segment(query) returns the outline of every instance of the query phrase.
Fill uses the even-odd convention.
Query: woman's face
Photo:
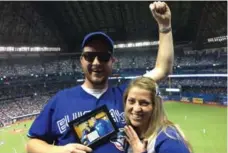
[[[126,100],[125,112],[127,117],[128,117],[131,124],[136,128],[147,130],[144,128],[147,128],[149,123],[150,123],[150,116],[151,118],[153,108],[152,103],[152,99],[150,91],[145,90],[138,87],[134,87],[129,90],[128,96]]]

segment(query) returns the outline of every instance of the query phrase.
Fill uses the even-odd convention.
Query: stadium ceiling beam
[[[4,14],[5,10],[5,9],[3,8],[8,7],[9,3],[13,3],[11,2],[1,2],[0,9],[0,13],[3,14]],[[4,32],[2,34],[1,32],[5,30],[2,29],[4,29],[4,25],[5,21],[4,23],[5,20],[2,20],[2,16],[0,19],[1,19],[0,27],[1,29],[0,28],[0,37],[4,36]],[[1,39],[0,38],[0,40],[1,40]],[[2,43],[2,42],[1,41],[1,43]]]
[[[117,2],[120,9],[120,14],[121,28],[120,26],[118,31],[121,33],[118,34],[116,34],[119,35],[120,34],[121,38],[121,39],[126,40],[127,40],[127,32],[126,27],[127,29],[126,24],[126,20],[124,14],[125,14],[123,6],[125,5],[123,4],[127,2],[121,1],[119,2]],[[115,39],[118,39],[118,36],[115,37],[117,38]]]
[[[75,29],[74,27],[74,31],[75,30],[74,34],[71,39],[71,52],[78,52],[80,49],[80,44],[85,34],[86,34],[91,31],[88,21],[88,17],[89,17],[88,13],[84,14],[85,9],[91,9],[86,7],[88,6],[85,6],[84,1],[83,3],[75,1],[73,2],[69,2],[68,8],[69,7],[70,9],[70,13],[73,13],[70,15],[72,18]],[[87,3],[89,3],[88,1]]]
[[[68,47],[69,45],[67,41],[64,36],[64,35],[60,29],[59,31],[59,28],[55,21],[53,20],[53,16],[52,16],[55,11],[58,11],[52,6],[54,5],[50,3],[52,2],[47,2],[43,3],[39,2],[30,2],[32,6],[43,19],[49,28],[57,38],[59,40],[59,44],[61,48],[61,50],[68,50]],[[53,11],[50,11],[51,10]],[[51,12],[53,13],[50,13]]]
[[[211,14],[209,19],[211,20],[211,24],[208,24],[212,26],[212,28],[211,28],[215,35],[214,35],[215,37],[225,35],[226,31],[226,27],[228,26],[224,26],[227,24],[226,19],[227,13],[224,11],[227,11],[227,9],[223,10],[222,8],[224,5],[224,3],[220,2],[216,2],[214,6],[213,4],[213,8],[210,7],[210,10],[216,10]]]
[[[73,24],[77,27],[77,31],[83,31],[83,26],[80,25],[82,24],[79,24],[80,15],[79,17],[78,12],[77,14],[73,8],[72,2],[66,1],[65,4],[66,2],[66,7],[68,11],[69,15],[72,20]]]
[[[195,2],[195,3],[199,3],[200,5],[198,7],[198,11],[195,12],[198,12],[198,24],[199,22],[196,32],[195,39],[193,39],[194,45],[193,47],[197,49],[197,48],[201,48],[202,46],[203,41],[202,38],[203,34],[204,36],[205,28],[204,30],[207,19],[207,16],[206,7],[205,7],[207,2]],[[193,7],[192,7],[193,9],[195,8]],[[195,4],[197,5],[199,4]]]
[[[203,10],[197,36],[196,39],[196,49],[199,48],[199,49],[204,47],[203,46],[206,42],[208,38],[222,36],[222,35],[226,35],[226,12],[225,14],[224,10],[218,9],[224,6],[226,6],[226,3],[220,2],[205,2],[204,8],[201,10]],[[223,44],[224,43],[218,42],[219,45],[219,43]]]

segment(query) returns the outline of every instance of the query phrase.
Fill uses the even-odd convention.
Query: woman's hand
[[[124,128],[126,135],[126,139],[130,145],[133,151],[133,153],[142,153],[147,151],[147,147],[148,141],[146,140],[141,141],[138,136],[134,129],[130,126],[125,126]]]

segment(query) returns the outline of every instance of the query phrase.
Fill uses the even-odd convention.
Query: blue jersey
[[[87,145],[91,144],[92,143],[87,137],[87,135],[91,132],[95,130],[94,128],[88,127],[87,129],[83,130],[81,140],[82,144]]]
[[[158,136],[149,142],[147,146],[147,151],[142,153],[190,153],[190,152],[183,139],[177,131],[173,128],[168,127],[166,130],[166,134],[165,132],[161,132]],[[132,149],[130,147],[127,152],[129,153],[133,153]]]
[[[47,104],[36,119],[34,121],[28,133],[28,137],[41,139],[45,141],[50,144],[54,144],[60,146],[76,142],[74,135],[72,134],[68,123],[73,120],[101,106],[105,104],[109,110],[112,117],[118,128],[122,128],[125,124],[124,111],[123,104],[122,99],[123,101],[123,93],[127,85],[128,84],[124,84],[124,85],[116,87],[109,87],[105,93],[98,99],[84,91],[81,86],[78,86],[58,92]],[[116,153],[124,151],[119,144],[117,148],[116,145],[117,140],[112,139],[112,141],[106,143],[95,149],[93,153],[105,153],[103,152]]]
[[[112,124],[107,121],[102,119],[97,119],[95,123],[94,127],[98,133],[100,137],[102,137],[111,132],[113,128],[110,126]]]

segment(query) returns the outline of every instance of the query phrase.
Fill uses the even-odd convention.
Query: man
[[[92,126],[90,126],[88,121],[85,122],[85,127],[83,131],[82,130],[82,135],[81,140],[82,144],[87,145],[88,145],[92,142],[88,139],[88,134],[95,130],[96,129]]]
[[[105,34],[100,32],[97,32],[86,35],[82,44],[82,55],[80,59],[82,68],[85,75],[85,80],[83,85],[61,91],[54,96],[48,103],[38,117],[37,117],[27,135],[31,138],[28,142],[27,147],[27,152],[32,153],[84,153],[92,151],[89,147],[76,143],[75,144],[75,139],[69,128],[68,122],[100,106],[105,104],[108,108],[118,128],[122,128],[125,124],[122,102],[123,93],[127,85],[123,85],[114,88],[108,86],[108,78],[112,72],[112,65],[114,61],[113,54],[113,40]],[[173,45],[171,25],[171,13],[168,6],[163,2],[155,2],[150,5],[150,9],[159,27],[159,49],[156,64],[154,69],[145,75],[157,81],[161,80],[167,76],[172,71],[173,61]],[[108,141],[108,142],[93,150],[94,153],[115,153],[122,152],[121,146],[116,147],[114,144]]]
[[[92,117],[91,119],[93,126],[98,133],[99,136],[102,137],[108,134],[114,130],[114,128],[112,128],[111,123],[106,120],[102,119],[97,119],[96,117]]]

